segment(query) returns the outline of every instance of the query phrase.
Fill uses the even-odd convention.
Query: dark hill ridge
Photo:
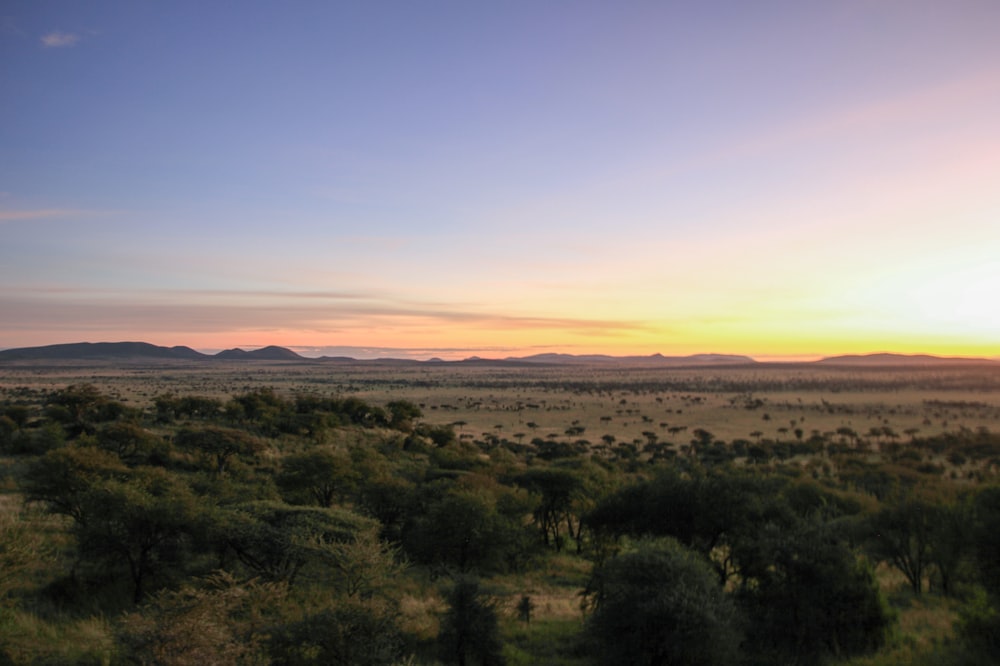
[[[84,342],[12,349],[0,351],[0,360],[72,360],[105,358],[110,359],[142,358],[157,359],[176,359],[191,360],[212,358],[186,346],[164,347],[142,342],[106,342],[92,343]]]
[[[649,367],[679,367],[717,365],[734,365],[755,364],[755,360],[747,356],[716,354],[700,354],[685,356],[665,356],[659,353],[648,356],[577,355],[554,353],[546,353],[518,358],[507,358],[506,361],[515,361],[521,363],[527,363],[561,365],[581,365],[610,364]]]
[[[220,352],[214,356],[214,358],[228,360],[312,360],[302,356],[286,348],[272,345],[251,351],[247,351],[237,348],[227,350]]]
[[[214,355],[205,354],[185,346],[165,347],[142,342],[109,342],[89,343],[85,342],[12,349],[0,351],[0,361],[27,360],[78,360],[101,359],[127,360],[131,359],[226,360],[311,360],[283,347],[271,346],[251,351],[236,349],[227,350]]]
[[[815,364],[826,365],[879,366],[912,366],[968,364],[996,364],[996,361],[984,358],[952,357],[943,357],[928,355],[908,355],[888,353],[876,353],[865,355],[845,355],[825,358],[814,362]]]

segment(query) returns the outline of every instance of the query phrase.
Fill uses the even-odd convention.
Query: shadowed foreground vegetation
[[[227,395],[163,392],[138,402],[85,382],[57,387],[5,388],[0,405],[2,488],[0,508],[0,663],[27,664],[986,664],[1000,649],[1000,487],[996,483],[1000,436],[983,425],[936,429],[933,419],[996,418],[992,395],[917,401],[907,418],[931,420],[908,434],[880,415],[878,427],[827,421],[821,429],[778,416],[825,403],[812,419],[841,418],[845,403],[760,394],[744,384],[683,396],[664,389],[585,386],[565,389],[579,401],[603,401],[596,411],[574,407],[573,419],[557,433],[539,398],[489,390],[515,417],[477,435],[464,432],[477,413],[492,421],[505,410],[467,404],[459,417],[409,393],[324,392],[321,388],[254,387]],[[739,414],[739,425],[705,420],[671,432],[667,413]],[[760,430],[724,440],[712,432]],[[588,439],[594,427],[605,427],[607,436]],[[628,439],[625,426],[645,429]]]

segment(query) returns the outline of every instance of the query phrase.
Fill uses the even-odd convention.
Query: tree
[[[338,601],[331,605],[308,614],[302,619],[276,629],[269,640],[272,662],[292,666],[390,666],[398,663],[402,655],[403,637],[398,623],[399,615],[395,605],[383,599],[349,599]]]
[[[211,461],[211,467],[217,475],[223,475],[232,459],[239,457],[252,457],[264,449],[264,442],[242,430],[212,426],[202,428],[194,429],[182,429],[175,435],[175,442],[179,447],[199,454]]]
[[[144,596],[148,579],[168,567],[184,565],[183,544],[198,519],[199,509],[195,496],[186,485],[175,476],[159,468],[142,468],[136,470],[125,480],[110,479],[97,485],[88,494],[85,521],[75,526],[81,553],[126,564],[132,585],[134,602],[138,603]]]
[[[974,556],[980,583],[996,602],[1000,602],[1000,486],[990,486],[979,491],[973,501],[974,528],[972,532]]]
[[[502,653],[502,643],[500,638],[496,605],[481,588],[477,579],[469,577],[459,577],[445,595],[448,608],[441,620],[441,627],[438,638],[439,653],[443,662],[460,666],[500,666],[505,663]]]
[[[501,570],[511,564],[516,564],[522,549],[524,528],[520,521],[524,507],[509,502],[498,502],[498,497],[485,489],[453,489],[436,499],[431,499],[423,513],[411,516],[404,530],[403,537],[404,549],[418,562],[456,568],[460,572]]]
[[[869,528],[871,535],[868,541],[868,550],[877,561],[885,561],[902,573],[906,578],[915,594],[920,594],[923,589],[923,582],[932,558],[932,545],[937,516],[936,506],[921,499],[911,497],[884,507],[871,517]]]
[[[117,421],[103,426],[98,429],[94,438],[97,446],[113,453],[124,462],[135,464],[149,461],[150,455],[159,447],[165,451],[168,445],[159,438],[135,423],[124,421]]]
[[[662,664],[712,665],[736,662],[741,638],[742,619],[732,601],[727,597],[711,567],[703,558],[671,539],[639,541],[634,548],[611,559],[595,569],[588,587],[594,611],[587,621],[586,629],[601,664],[657,665]]]
[[[379,538],[377,525],[360,529],[351,540],[340,540],[319,535],[313,537],[310,544],[318,565],[316,576],[329,582],[334,590],[342,597],[367,599],[377,595],[383,595],[389,587],[396,583],[406,568],[406,563],[401,561],[397,550]]]
[[[125,564],[127,568],[136,604],[142,599],[149,578],[168,566],[181,563],[183,543],[194,527],[200,514],[194,494],[178,477],[160,468],[140,467],[129,469],[115,456],[101,449],[71,446],[51,452],[33,463],[27,473],[24,488],[28,500],[45,502],[50,512],[72,517],[80,555],[97,563]]]
[[[216,538],[233,551],[238,559],[249,571],[267,581],[283,581],[292,585],[305,566],[312,563],[322,563],[331,544],[351,542],[362,532],[378,529],[374,521],[344,509],[297,506],[276,502],[261,501],[248,503],[219,512],[215,518]]]
[[[594,530],[612,537],[670,536],[710,559],[715,551],[721,556],[715,564],[722,581],[733,573],[727,546],[731,547],[734,535],[745,530],[752,530],[767,510],[767,499],[777,496],[777,482],[751,477],[724,476],[712,474],[687,478],[672,474],[665,474],[653,480],[627,486],[604,498],[587,515],[585,522]]]
[[[129,411],[123,404],[112,400],[101,393],[98,388],[90,384],[70,385],[56,392],[49,397],[46,415],[64,426],[70,438],[75,438],[82,434],[92,434],[95,430],[96,424],[115,420]]]
[[[529,626],[535,609],[535,603],[529,595],[522,595],[516,607],[519,619]]]
[[[397,400],[389,402],[386,406],[386,409],[389,415],[388,422],[389,427],[405,432],[410,432],[413,428],[413,421],[422,416],[422,411],[417,405],[405,400]]]
[[[583,486],[583,480],[580,475],[571,470],[553,467],[536,467],[519,474],[514,480],[518,485],[539,496],[540,500],[533,514],[535,525],[540,529],[545,545],[555,545],[557,550],[561,550],[564,541],[561,535],[561,524],[565,523],[569,538],[575,538],[580,528],[579,520],[574,526],[573,504]]]
[[[961,610],[956,632],[962,641],[967,664],[992,663],[1000,650],[1000,571],[1000,487],[994,485],[984,488],[977,492],[972,501],[972,512],[971,549],[981,589],[976,590]]]
[[[346,452],[325,448],[314,448],[301,453],[288,456],[282,461],[281,470],[275,479],[288,500],[294,503],[311,503],[324,507],[330,507],[337,495],[343,495],[357,484],[350,457]]]
[[[128,469],[117,456],[107,451],[88,446],[68,446],[50,451],[30,464],[21,485],[27,501],[44,503],[50,512],[70,517],[77,523],[86,523],[89,507],[89,496],[94,486],[103,480],[126,477]]]
[[[241,584],[228,574],[221,572],[208,577],[202,586],[185,585],[178,591],[160,591],[140,608],[122,617],[117,626],[118,645],[125,663],[152,664],[163,666],[231,666],[266,663],[265,643],[266,635],[260,629],[275,622],[276,611],[287,598],[287,589],[282,585],[252,581]]]
[[[745,649],[753,658],[753,663],[816,663],[828,655],[837,658],[874,651],[883,644],[892,618],[884,604],[871,569],[859,562],[856,556],[828,526],[800,523],[793,527],[766,526],[755,535],[746,532],[747,539],[737,544],[735,557],[740,560],[741,582],[736,594],[739,602],[750,622]]]

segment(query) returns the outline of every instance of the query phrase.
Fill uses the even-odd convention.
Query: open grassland
[[[796,441],[818,436],[834,442],[863,441],[874,448],[951,431],[1000,430],[1000,369],[996,366],[948,367],[826,367],[807,364],[775,364],[745,367],[667,369],[544,366],[496,367],[454,364],[401,364],[362,362],[292,363],[252,362],[121,364],[95,362],[11,363],[0,367],[0,395],[12,395],[18,387],[47,390],[85,382],[128,404],[146,407],[160,394],[199,395],[221,399],[269,386],[285,396],[306,393],[358,397],[378,405],[403,399],[419,405],[428,424],[454,424],[459,435],[475,439],[496,437],[524,443],[536,438],[581,441],[599,447],[606,435],[619,442],[648,443],[652,436],[680,447],[690,442],[694,429],[704,429],[720,441]]]
[[[881,368],[790,365],[669,369],[470,364],[252,362],[14,363],[0,365],[0,650],[11,663],[121,663],[163,649],[187,656],[155,663],[211,663],[220,656],[283,655],[281,663],[323,663],[360,642],[346,634],[333,646],[316,638],[349,625],[408,664],[455,663],[455,607],[508,664],[622,663],[598,621],[605,574],[627,592],[633,582],[613,576],[615,561],[635,557],[698,575],[722,596],[714,607],[673,607],[672,585],[641,580],[626,611],[702,613],[700,621],[729,616],[735,603],[743,620],[715,628],[717,641],[738,640],[747,666],[779,662],[803,649],[811,655],[795,664],[974,664],[993,633],[993,610],[970,614],[986,589],[993,604],[1000,577],[990,578],[990,538],[1000,523],[1000,370],[995,366]],[[874,628],[858,634],[854,616],[864,609]],[[813,628],[790,640],[789,619]],[[476,593],[463,602],[458,593],[472,575]],[[469,619],[482,610],[495,618],[475,624]],[[190,626],[211,629],[192,643]]]

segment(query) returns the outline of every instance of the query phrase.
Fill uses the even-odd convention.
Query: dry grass
[[[171,393],[224,397],[269,386],[283,393],[312,392],[358,397],[379,404],[404,398],[422,406],[425,421],[436,424],[463,422],[456,430],[476,440],[491,435],[527,442],[534,438],[584,439],[597,444],[603,435],[613,435],[618,442],[646,441],[645,432],[654,432],[660,440],[686,446],[695,428],[705,428],[722,441],[768,439],[795,440],[794,429],[801,428],[806,439],[814,432],[831,433],[844,426],[864,435],[873,427],[891,427],[904,443],[913,427],[923,436],[960,428],[1000,430],[1000,384],[996,370],[833,369],[811,366],[770,366],[716,369],[630,369],[556,367],[496,368],[458,366],[286,363],[201,363],[171,362],[119,365],[94,361],[85,363],[3,364],[0,368],[0,397],[16,388],[55,389],[74,383],[91,383],[109,395],[135,406],[147,406],[157,394]],[[585,428],[580,435],[565,435],[573,425]],[[745,409],[749,400],[761,400],[755,409]]]

